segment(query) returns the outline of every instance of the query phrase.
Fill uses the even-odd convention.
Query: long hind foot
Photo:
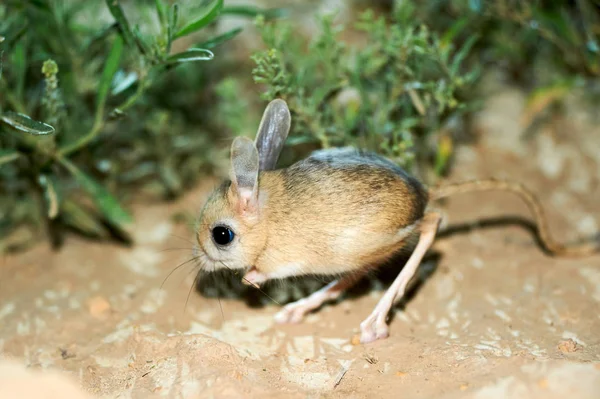
[[[301,322],[306,314],[322,306],[325,302],[337,299],[344,291],[352,286],[362,277],[364,273],[354,273],[356,274],[346,276],[338,280],[332,282],[307,297],[287,305],[279,312],[275,316],[275,321],[280,324],[287,323],[297,323]]]
[[[380,339],[386,339],[389,335],[389,328],[386,321],[388,311],[384,309],[380,310],[379,306],[360,324],[361,334],[360,342],[364,344],[373,342]]]
[[[280,324],[293,323],[299,323],[303,320],[305,315],[309,312],[319,307],[322,304],[312,304],[308,302],[308,298],[304,298],[300,300],[287,305],[274,316],[275,321]]]
[[[281,324],[286,323],[297,323],[301,322],[306,314],[311,311],[320,307],[326,301],[335,299],[341,294],[340,285],[340,281],[337,280],[330,283],[324,287],[305,298],[299,300],[288,304],[274,316],[276,322]]]
[[[420,227],[421,231],[418,243],[406,264],[379,302],[373,311],[361,324],[361,343],[369,343],[381,339],[386,339],[389,335],[389,329],[386,322],[387,317],[395,301],[404,295],[406,287],[414,275],[423,257],[433,242],[440,222],[440,215],[436,213],[428,213],[423,219]]]

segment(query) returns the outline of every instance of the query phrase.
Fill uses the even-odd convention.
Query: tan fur
[[[279,277],[302,274],[335,274],[358,270],[366,266],[382,262],[400,249],[409,232],[399,235],[398,232],[417,222],[421,215],[413,209],[416,195],[402,179],[384,170],[363,171],[359,170],[346,170],[326,167],[322,170],[312,170],[307,172],[300,167],[289,170],[262,173],[259,191],[268,193],[261,217],[267,225],[268,237],[264,251],[253,264],[258,270],[270,276]],[[380,180],[384,186],[375,191],[371,185]],[[285,265],[291,262],[301,266],[286,270]],[[305,183],[297,186],[297,179],[304,179]]]
[[[426,192],[420,184],[383,159],[346,149],[342,152],[338,150],[322,151],[286,169],[262,172],[259,177],[258,208],[254,222],[236,212],[231,187],[223,186],[209,201],[202,214],[198,237],[210,263],[220,267],[214,260],[221,261],[229,268],[248,268],[252,266],[270,279],[306,274],[334,274],[358,271],[368,266],[379,264],[403,248],[407,241],[417,230],[418,222],[423,215],[426,202]],[[214,250],[209,229],[223,220],[233,223],[236,235],[242,239],[227,249]]]

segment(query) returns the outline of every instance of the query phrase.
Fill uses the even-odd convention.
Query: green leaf
[[[262,9],[258,7],[250,6],[239,6],[226,6],[221,9],[221,14],[226,15],[232,15],[243,16],[247,17],[254,18],[259,15],[263,15],[267,19],[271,19],[284,17],[288,15],[289,13],[287,9],[282,8]]]
[[[451,137],[448,135],[442,135],[439,140],[438,148],[435,161],[435,172],[439,177],[443,174],[447,166],[451,156],[453,152],[453,145]]]
[[[458,73],[462,62],[467,56],[469,52],[475,43],[479,39],[478,35],[473,35],[466,40],[462,47],[457,53],[454,57],[452,63],[451,67],[451,71],[455,77]]]
[[[139,29],[139,26],[136,25],[133,30],[134,39],[136,44],[142,55],[146,56],[151,53],[150,47],[146,42],[143,37]]]
[[[133,45],[135,42],[134,37],[132,32],[128,21],[118,0],[105,0],[110,12],[118,23],[121,33],[125,41],[129,45]]]
[[[440,39],[440,44],[445,47],[452,43],[458,35],[467,25],[470,21],[468,17],[464,17],[455,22],[451,26],[444,34]]]
[[[167,11],[164,3],[163,0],[155,0],[155,4],[160,23],[164,30],[164,28],[166,28],[168,21],[167,15]]]
[[[125,229],[133,222],[133,218],[106,189],[92,178],[86,174],[65,158],[59,158],[59,162],[70,172],[85,191],[89,193],[97,207],[112,225]]]
[[[44,190],[44,195],[47,205],[47,215],[50,220],[54,219],[58,216],[60,205],[60,201],[59,196],[54,183],[52,179],[44,175],[40,175],[38,179],[40,185]]]
[[[103,224],[98,219],[96,215],[88,209],[83,209],[76,203],[66,199],[62,204],[61,218],[66,224],[83,233],[93,237],[106,238],[110,235]]]
[[[179,7],[175,2],[169,10],[169,21],[167,29],[167,38],[168,40],[166,53],[168,54],[170,51],[172,42],[175,38],[174,35],[177,30]]]
[[[169,25],[172,29],[173,33],[177,31],[177,27],[179,14],[179,5],[175,2],[170,9],[169,18]]]
[[[15,87],[16,95],[19,100],[23,100],[23,96],[26,78],[27,67],[26,56],[25,43],[28,41],[21,41],[15,45],[13,52],[13,66],[16,76],[15,78],[16,82]]]
[[[118,69],[119,63],[123,50],[123,40],[121,36],[117,36],[114,41],[104,67],[98,88],[97,99],[96,104],[98,112],[98,117],[101,117],[107,96],[110,89],[113,78]]]
[[[238,27],[219,35],[212,38],[199,44],[198,43],[198,47],[206,49],[210,49],[215,47],[226,41],[231,39],[240,33],[244,29]]]
[[[20,153],[16,151],[12,150],[0,150],[0,165],[11,162],[19,158],[20,157]]]
[[[0,118],[0,120],[17,130],[33,135],[37,136],[42,135],[50,135],[55,133],[55,128],[45,123],[37,121],[32,119],[27,115],[10,111],[6,111]]]
[[[116,72],[113,78],[113,81],[111,95],[117,95],[123,92],[128,89],[134,84],[138,81],[138,75],[134,72],[125,73],[121,70]]]
[[[560,38],[564,40],[566,39],[572,45],[578,45],[579,39],[577,31],[574,27],[574,24],[570,23],[568,15],[562,10],[546,10],[542,8],[533,8],[533,17],[540,22],[541,27],[545,28],[557,33]]]
[[[197,31],[204,27],[210,23],[216,18],[223,7],[223,0],[215,0],[210,7],[208,7],[204,14],[198,18],[194,21],[185,26],[175,34],[174,38],[178,38],[189,34]]]
[[[210,50],[204,49],[195,48],[191,48],[186,51],[173,55],[167,58],[165,62],[169,64],[178,63],[199,61],[203,61],[210,60],[214,58],[214,54]]]

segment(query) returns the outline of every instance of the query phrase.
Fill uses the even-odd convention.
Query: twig
[[[333,388],[336,388],[340,383],[343,378],[349,369],[352,362],[345,362],[345,364],[342,364],[340,370],[337,375],[334,381],[334,385]]]

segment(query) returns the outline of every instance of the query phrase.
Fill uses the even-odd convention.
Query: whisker
[[[217,297],[221,313],[223,322],[225,321],[225,320],[222,304],[220,297]]]
[[[190,244],[194,245],[194,242],[193,242],[187,238],[182,237],[174,234],[169,234],[173,237],[178,238],[185,241],[189,242]]]
[[[197,273],[192,285],[191,286],[187,296],[184,308],[184,314],[187,307],[188,302],[192,291],[197,285],[198,280],[201,273],[199,273],[201,272]]]
[[[226,321],[225,320],[225,318],[222,303],[220,296],[217,293],[217,297],[216,295],[219,304],[220,310],[222,317],[222,322]],[[212,273],[211,277],[214,284],[215,285],[217,285],[217,281],[216,277],[214,273]],[[225,267],[227,267],[226,264]]]
[[[177,254],[177,256],[169,257],[166,259],[160,262],[160,264],[159,264],[161,267],[172,263],[176,263],[180,262],[180,261],[185,258],[186,260],[188,257],[187,255],[182,258],[181,253]],[[196,254],[192,253],[191,255],[193,256],[197,256]]]
[[[160,253],[169,251],[180,250],[185,250],[192,251],[195,249],[193,248],[165,248],[167,249],[163,249],[156,252]]]
[[[242,277],[242,279],[249,283],[251,286],[257,289],[269,299],[273,302],[279,306],[283,306],[280,303],[270,296],[261,288],[252,284],[251,282],[244,277]]]
[[[171,275],[177,270],[190,262],[192,262],[198,260],[199,256],[195,256],[197,257],[193,257],[183,262],[174,268],[165,278],[162,283],[160,287],[161,290],[164,284]]]
[[[244,277],[242,275],[242,279],[249,283],[252,286],[257,289],[264,295],[269,299],[276,304],[280,306],[283,306],[273,298],[266,293],[262,288],[254,286],[251,282]],[[233,271],[231,268],[226,265],[223,261],[219,261],[224,267],[231,271]],[[238,272],[234,271],[235,274],[238,274],[236,273]]]

